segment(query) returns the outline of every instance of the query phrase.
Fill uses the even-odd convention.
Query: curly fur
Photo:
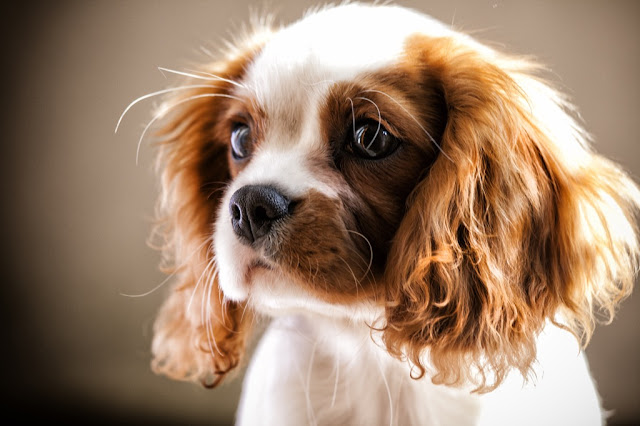
[[[552,104],[540,105],[527,95],[523,82],[537,90],[545,84],[530,75],[531,64],[502,58],[499,67],[454,40],[417,38],[411,42],[412,61],[416,61],[442,84],[450,116],[441,142],[450,158],[440,157],[409,198],[407,213],[394,238],[387,271],[387,323],[383,338],[390,352],[399,357],[406,355],[419,369],[418,379],[426,373],[422,355],[427,347],[437,372],[433,382],[454,385],[470,380],[479,372],[478,390],[487,391],[498,386],[513,366],[526,376],[536,356],[535,341],[547,319],[558,319],[586,344],[592,333],[596,310],[601,309],[611,321],[618,303],[630,294],[638,265],[637,216],[640,199],[637,187],[617,166],[592,152],[578,124],[566,113],[567,105],[548,88]],[[551,107],[556,120],[552,123],[540,122],[536,110]],[[568,159],[558,150],[559,145],[580,155]]]
[[[166,124],[157,134],[161,140],[156,168],[161,176],[161,192],[157,208],[158,224],[155,231],[163,240],[161,247],[165,265],[164,270],[177,276],[175,288],[165,302],[155,322],[152,349],[154,358],[152,364],[153,370],[175,379],[201,382],[206,386],[215,386],[242,361],[252,313],[247,313],[244,304],[225,300],[218,286],[215,261],[210,239],[212,223],[224,189],[231,176],[228,164],[226,142],[215,135],[215,125],[224,110],[217,97],[229,91],[231,83],[221,80],[237,78],[243,71],[252,50],[248,47],[241,53],[230,53],[230,59],[207,66],[202,72],[215,72],[220,78],[208,83],[209,86],[184,91],[169,98],[160,109]]]

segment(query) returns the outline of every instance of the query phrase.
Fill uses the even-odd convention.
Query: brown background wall
[[[172,84],[155,67],[183,69],[199,57],[198,48],[228,35],[248,18],[249,0],[224,1],[28,2],[3,10],[2,34],[2,119],[5,135],[2,144],[3,243],[5,280],[0,308],[5,318],[2,351],[6,361],[5,400],[20,417],[99,417],[107,421],[193,424],[231,421],[239,391],[239,382],[211,391],[153,376],[148,367],[150,326],[163,294],[162,290],[140,299],[125,298],[118,293],[143,293],[164,280],[157,270],[158,254],[145,246],[156,190],[151,169],[153,152],[147,145],[142,148],[140,166],[135,165],[136,144],[143,126],[150,119],[151,101],[137,107],[127,116],[121,133],[112,133],[118,116],[132,99]],[[597,149],[623,164],[636,178],[640,173],[638,130],[640,111],[640,2],[630,1],[459,1],[399,1],[517,53],[533,54],[550,66],[580,109],[588,129],[595,135]],[[613,325],[599,328],[587,352],[606,407],[616,409],[615,422],[640,423],[640,295],[626,301]],[[272,8],[283,23],[292,21],[314,1],[272,1]]]

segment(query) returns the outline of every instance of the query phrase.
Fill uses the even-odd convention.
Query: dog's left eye
[[[389,155],[398,147],[398,140],[378,122],[367,122],[356,126],[353,135],[353,139],[349,145],[349,150],[354,154],[366,159],[379,159]]]
[[[238,160],[245,159],[249,155],[249,151],[251,140],[251,130],[247,125],[243,124],[237,124],[233,129],[231,135],[231,142],[232,154],[234,159]]]

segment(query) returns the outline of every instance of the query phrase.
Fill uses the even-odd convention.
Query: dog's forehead
[[[436,37],[452,34],[450,29],[432,18],[406,9],[392,6],[380,7],[355,4],[313,13],[278,32],[266,44],[247,70],[245,82],[256,102],[270,116],[286,115],[290,117],[308,110],[309,102],[321,96],[332,83],[339,81],[353,81],[359,75],[393,65],[403,56],[407,38],[415,34],[423,34]]]

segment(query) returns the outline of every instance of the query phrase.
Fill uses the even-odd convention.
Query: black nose
[[[250,244],[260,239],[266,235],[271,231],[273,223],[291,214],[293,205],[289,199],[283,195],[276,189],[270,186],[256,185],[249,185],[241,188],[232,195],[229,205],[233,229],[241,242]]]

